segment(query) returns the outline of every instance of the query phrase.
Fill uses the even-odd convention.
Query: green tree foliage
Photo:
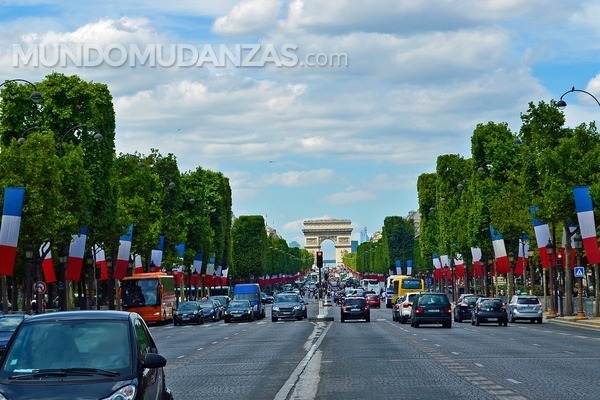
[[[249,280],[255,280],[264,275],[264,266],[266,262],[267,237],[264,218],[261,216],[241,216],[234,221],[232,229],[233,263],[231,267],[230,277],[235,278]]]
[[[413,260],[413,266],[415,266],[414,261],[414,249],[415,231],[412,219],[407,219],[397,216],[390,216],[385,218],[382,235],[383,242],[387,248],[385,260],[387,261],[384,265],[385,270],[377,271],[379,273],[389,273],[390,270],[395,273],[396,269],[396,260],[401,260],[402,264],[403,273],[406,273],[407,264],[407,260]]]

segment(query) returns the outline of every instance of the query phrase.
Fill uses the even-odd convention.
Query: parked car
[[[473,309],[471,321],[471,325],[479,325],[482,323],[496,323],[500,326],[507,326],[508,320],[506,309],[501,298],[485,297],[479,297]]]
[[[366,295],[365,293],[365,298],[370,308],[380,308],[381,304],[381,300],[378,294],[374,293],[367,293]]]
[[[398,298],[396,302],[395,309],[397,308],[397,317],[396,321],[401,322],[399,323],[404,324],[410,321],[413,304],[414,298],[417,292],[412,292],[404,295]]]
[[[9,340],[12,336],[14,332],[19,325],[28,315],[23,313],[19,313],[17,314],[0,314],[0,355],[3,353]]]
[[[178,305],[177,310],[173,310],[173,323],[175,326],[180,325],[187,323],[204,324],[204,314],[203,309],[199,303],[195,301],[185,301],[187,302],[182,302]]]
[[[125,399],[140,400],[149,398],[165,400],[172,400],[172,395],[167,387],[164,370],[167,360],[159,354],[154,340],[144,320],[136,313],[120,311],[94,311],[90,310],[48,313],[28,317],[18,326],[9,342],[0,365],[0,398],[14,400],[36,399],[40,400],[77,398],[102,399]]]
[[[279,318],[293,318],[300,321],[304,319],[305,310],[305,306],[304,302],[300,296],[293,292],[283,292],[274,296],[274,300],[271,312],[271,318],[272,322],[276,322]]]
[[[252,308],[252,306],[248,300],[231,300],[224,314],[224,322],[227,323],[238,320],[245,320],[251,322],[254,320],[254,314]]]
[[[479,297],[472,294],[461,294],[454,307],[453,312],[454,322],[461,322],[465,319],[470,320],[472,315],[472,311],[478,298]]]
[[[205,320],[206,319],[210,319],[214,321],[218,321],[222,319],[223,311],[221,305],[218,301],[211,299],[204,299],[198,302],[203,310]]]
[[[452,328],[452,311],[450,302],[447,295],[444,293],[438,293],[422,292],[416,294],[413,299],[413,305],[411,311],[411,326],[417,328],[422,324],[441,324],[445,328]]]
[[[341,321],[343,324],[346,320],[355,319],[362,319],[366,321],[366,322],[370,322],[370,308],[365,298],[361,296],[356,296],[354,297],[346,297],[343,302],[341,308]]]
[[[532,323],[536,322],[541,323],[543,322],[543,311],[541,302],[537,296],[529,295],[513,295],[507,306],[508,319],[512,324],[517,320],[528,320]]]

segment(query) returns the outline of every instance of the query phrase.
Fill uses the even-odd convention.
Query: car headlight
[[[194,311],[193,314],[196,315],[198,314],[198,311]]]
[[[135,398],[136,392],[136,386],[131,384],[121,388],[114,392],[108,397],[101,399],[102,400],[132,400]]]
[[[273,306],[272,309],[274,311],[279,311],[279,306]]]
[[[295,306],[294,305],[294,310],[298,310],[301,309],[301,306],[299,305]]]

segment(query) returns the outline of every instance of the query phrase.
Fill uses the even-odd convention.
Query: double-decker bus
[[[153,323],[163,323],[167,321],[171,321],[173,317],[173,310],[177,308],[174,280],[174,277],[161,272],[153,272],[149,273],[143,273],[123,278],[121,282],[120,293],[123,311],[137,312],[146,322]]]
[[[421,292],[425,290],[425,284],[423,279],[415,277],[404,275],[400,275],[393,279],[392,283],[393,287],[392,304],[396,304],[395,303],[398,297],[402,296],[407,293],[412,292]]]

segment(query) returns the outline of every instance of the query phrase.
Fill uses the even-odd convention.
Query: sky
[[[380,230],[387,216],[406,216],[418,207],[416,184],[419,174],[434,172],[438,155],[455,154],[470,158],[470,138],[478,123],[505,122],[516,134],[529,102],[556,100],[573,87],[600,97],[600,0],[442,0],[262,0],[98,1],[32,0],[25,2],[0,0],[0,79],[26,79],[36,83],[54,71],[109,85],[116,113],[116,152],[149,154],[151,149],[174,154],[182,172],[200,167],[223,173],[231,182],[234,215],[261,215],[284,239],[304,244],[303,220],[318,218],[351,219],[355,241],[365,228],[369,236]],[[578,92],[565,94],[567,125],[572,126],[597,119],[599,109],[592,96]],[[324,244],[325,258],[333,258],[333,243]]]

